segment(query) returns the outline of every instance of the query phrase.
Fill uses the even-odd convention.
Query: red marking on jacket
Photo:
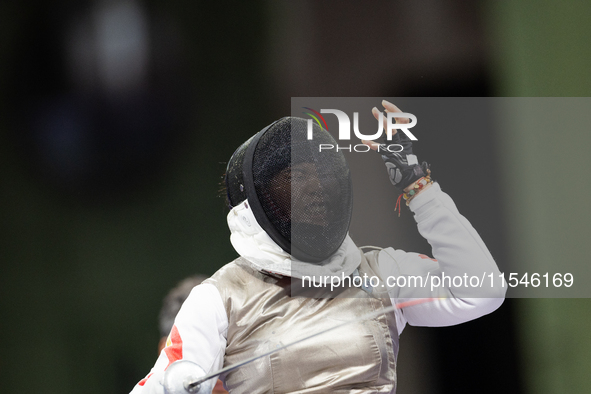
[[[165,369],[165,370],[174,362],[178,360],[182,359],[183,355],[182,354],[182,340],[180,335],[176,326],[173,326],[171,332],[167,341],[167,346],[163,349],[169,361],[169,363]]]
[[[437,260],[433,258],[427,257],[429,256],[422,254],[420,254],[417,256],[423,259],[427,259],[431,260],[435,262],[437,262]]]
[[[147,381],[150,377],[151,375],[152,377],[153,373],[151,373],[149,374],[137,384],[140,386],[144,386]]]

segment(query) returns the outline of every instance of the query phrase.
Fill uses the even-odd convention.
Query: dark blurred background
[[[291,97],[338,96],[360,97],[588,96],[591,88],[590,3],[549,1],[380,1],[201,2],[144,0],[0,2],[0,334],[4,341],[0,355],[0,393],[36,390],[48,393],[127,393],[155,362],[158,337],[156,320],[163,296],[180,280],[197,272],[209,275],[235,257],[225,220],[226,209],[218,188],[226,161],[240,143],[274,119],[289,114]],[[446,171],[444,186],[484,238],[499,264],[530,257],[559,266],[560,259],[588,260],[585,244],[590,231],[588,200],[591,188],[588,180],[590,133],[526,128],[461,136],[443,131],[420,154]],[[591,303],[587,300],[541,300],[509,300],[494,314],[461,326],[435,329],[407,327],[402,336],[398,375],[400,393],[589,393]],[[566,153],[549,163],[547,152],[554,151],[558,139]],[[467,170],[474,174],[467,183],[453,174]]]

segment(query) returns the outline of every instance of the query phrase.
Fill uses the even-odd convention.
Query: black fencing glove
[[[395,187],[402,191],[407,187],[421,178],[429,175],[429,165],[425,162],[419,164],[417,157],[412,152],[412,142],[405,133],[399,131],[393,135],[391,141],[386,141],[384,137],[376,142],[380,143],[378,151],[381,155],[385,163],[390,180]]]

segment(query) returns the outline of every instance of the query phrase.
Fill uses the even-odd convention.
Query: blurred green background
[[[209,275],[236,256],[230,244],[219,184],[228,158],[240,143],[271,121],[289,113],[291,97],[321,96],[380,97],[429,96],[588,96],[591,86],[588,74],[591,58],[590,4],[584,2],[455,0],[414,2],[384,1],[199,2],[177,1],[63,1],[0,2],[0,334],[4,341],[0,355],[0,393],[39,390],[48,393],[126,393],[149,371],[155,359],[158,336],[156,320],[163,296],[181,279],[197,272]],[[560,259],[587,261],[586,238],[591,233],[588,178],[590,134],[539,128],[526,122],[522,127],[500,128],[497,134],[455,140],[452,134],[443,142],[459,144],[466,159],[450,158],[435,148],[424,147],[427,159],[447,169],[448,186],[458,205],[482,235],[502,268],[505,262],[533,259],[545,267],[560,267]],[[543,300],[510,300],[496,313],[463,326],[438,329],[406,329],[402,336],[399,392],[444,393],[474,392],[537,393],[589,393],[591,301],[587,300]],[[476,169],[483,179],[470,194],[460,192],[465,180],[455,177],[467,168]],[[474,140],[483,144],[473,151]]]

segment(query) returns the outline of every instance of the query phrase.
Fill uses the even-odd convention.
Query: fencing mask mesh
[[[331,135],[317,125],[313,126],[312,139],[308,140],[308,122],[304,119],[287,117],[277,121],[261,131],[239,147],[230,160],[226,174],[226,184],[230,206],[234,206],[247,198],[258,222],[274,241],[288,253],[299,260],[311,262],[319,262],[331,256],[341,245],[348,231],[352,212],[352,200],[350,172],[342,152],[331,150],[318,151],[321,144],[337,145]]]

